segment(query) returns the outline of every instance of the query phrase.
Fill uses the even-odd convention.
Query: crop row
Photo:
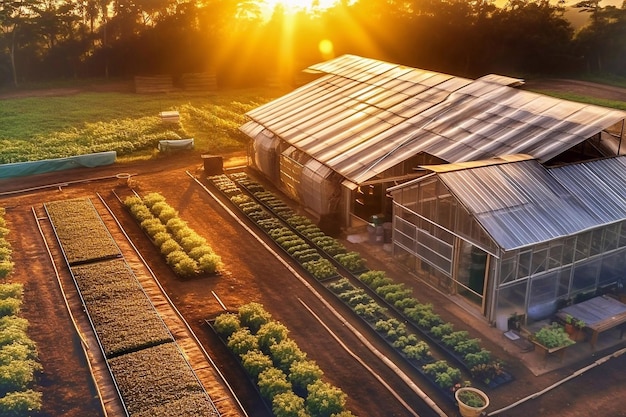
[[[179,218],[178,212],[166,202],[164,197],[158,193],[149,193],[143,199],[137,196],[130,196],[123,201],[125,205],[140,224],[142,228],[160,250],[166,261],[179,277],[192,277],[203,273],[210,274],[216,273],[222,266],[221,259],[208,244],[205,239],[188,226],[186,222]]]
[[[129,415],[133,417],[141,416],[166,415],[175,417],[218,416],[218,412],[183,356],[170,333],[124,258],[116,259],[96,258],[97,262],[70,265],[71,272],[112,375]],[[55,213],[55,230],[69,230],[71,225],[81,230],[88,230],[91,223],[97,223],[106,228],[91,204],[92,214],[85,207],[85,200],[68,200],[63,204],[56,202],[50,211]],[[76,246],[70,239],[72,235],[68,233],[64,239],[58,238],[66,254],[65,245]],[[71,217],[60,215],[62,208],[75,215]],[[84,235],[78,234],[76,239],[83,239]],[[86,227],[81,227],[81,222],[87,223]],[[97,221],[92,213],[99,217]]]
[[[323,372],[315,362],[307,358],[307,354],[301,350],[293,339],[289,338],[287,327],[272,318],[262,305],[257,303],[250,303],[240,307],[237,313],[223,313],[210,323],[213,329],[236,357],[256,385],[263,399],[270,405],[275,417],[291,416],[314,417],[353,417],[352,413],[345,409],[346,394],[338,388],[322,380]]]
[[[173,341],[172,337],[125,261],[120,259],[115,259],[92,264],[75,266],[71,269],[84,301],[85,306],[103,348],[105,355],[109,359],[118,355],[137,350],[142,348]]]
[[[122,256],[119,249],[90,200],[86,199],[74,199],[50,202],[44,205],[54,228],[68,263],[71,265]]]
[[[262,186],[249,178],[245,173],[233,174],[235,182],[252,193],[267,209],[273,212],[305,239],[336,260],[354,276],[374,291],[382,301],[418,328],[422,334],[430,343],[434,343],[471,373],[473,379],[492,387],[511,380],[512,376],[505,371],[500,360],[492,358],[491,352],[481,347],[479,338],[470,338],[467,330],[455,331],[452,323],[446,323],[433,310],[432,304],[423,304],[413,297],[412,290],[401,283],[396,283],[382,271],[368,271],[364,260],[357,252],[348,252],[342,244],[335,239],[326,235],[308,218],[296,214],[271,192],[264,190]],[[367,320],[363,315],[373,314],[379,304],[371,302],[356,306],[357,313]],[[273,237],[274,230],[270,230],[269,234]],[[439,384],[441,388],[451,388],[443,385]],[[263,221],[271,223],[271,219]],[[455,381],[454,386],[460,382]],[[457,375],[455,371],[450,373]]]
[[[42,393],[30,389],[35,380],[36,374],[42,370],[38,357],[35,343],[27,336],[28,320],[18,317],[23,295],[23,285],[15,283],[9,284],[0,284],[0,415],[7,416],[25,417],[39,411],[42,405]]]
[[[5,215],[5,209],[0,206],[0,279],[6,278],[13,270],[14,265],[11,259],[12,251],[11,244],[7,241],[6,236],[8,235],[9,231],[6,224]]]
[[[340,278],[337,269],[328,259],[321,257],[315,249],[312,249],[333,271],[320,280],[325,282],[328,289],[351,309],[372,328],[380,334],[382,338],[402,355],[409,363],[435,383],[447,395],[462,384],[462,374],[460,370],[448,365],[445,360],[436,361],[432,358],[429,346],[414,333],[409,333],[405,326],[388,315],[388,309],[372,298],[361,288],[354,287],[347,278]],[[285,220],[280,220],[272,213],[248,196],[240,191],[240,194],[234,193],[234,188],[219,175],[219,183],[231,190],[230,200],[241,209],[243,207],[247,209],[246,214],[252,219],[279,245],[289,253],[291,248],[301,249],[309,246],[305,238],[324,239],[324,246],[331,246],[330,238],[303,216],[293,214]],[[247,179],[245,185],[246,190],[258,193],[263,192],[261,186]],[[339,242],[331,247],[338,250],[338,254],[347,254],[347,250],[341,251]],[[245,179],[244,174],[238,174],[238,181]],[[320,279],[313,271],[309,271],[315,278]],[[291,227],[285,227],[283,221],[287,222]],[[287,216],[288,210],[282,210]],[[293,229],[299,230],[297,234]]]

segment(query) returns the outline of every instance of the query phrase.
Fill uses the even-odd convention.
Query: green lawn
[[[245,89],[207,93],[174,93],[150,95],[87,92],[68,96],[19,98],[0,100],[0,163],[7,163],[56,158],[96,152],[115,150],[120,161],[154,156],[159,140],[168,139],[194,138],[195,151],[199,153],[221,153],[244,149],[247,138],[238,129],[246,120],[244,113],[286,92],[275,89]],[[163,123],[159,116],[160,111],[177,110],[180,115],[180,123]]]

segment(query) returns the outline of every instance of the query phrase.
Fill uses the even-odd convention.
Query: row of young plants
[[[236,173],[231,176],[235,182],[241,186],[254,196],[254,198],[278,217],[287,223],[290,227],[339,264],[353,274],[366,271],[366,260],[362,258],[358,252],[350,251],[343,245],[335,239],[327,235],[313,222],[305,216],[299,215],[272,192],[265,190],[263,186],[257,182],[249,178],[245,172],[240,173]]]
[[[190,417],[199,415],[218,416],[218,411],[175,343],[173,338],[129,266],[123,258],[107,259],[96,258],[91,261],[69,266],[76,285],[108,366],[129,415],[133,417],[144,417],[156,415],[165,415],[179,417]],[[73,204],[85,208],[84,200],[67,200],[65,204],[53,204],[54,211],[64,207],[77,215],[73,217],[55,216],[55,229],[66,230],[72,225],[88,230],[93,222],[104,225],[94,207],[90,205],[92,211],[73,208]],[[79,234],[74,236],[79,242],[70,242],[66,239],[59,240],[65,253],[65,244],[78,248],[89,237]],[[198,410],[207,410],[202,414],[198,414]]]
[[[316,279],[322,281],[333,278],[338,276],[337,268],[327,259],[321,256],[318,251],[291,229],[283,224],[275,215],[268,211],[260,204],[246,194],[232,181],[225,174],[209,177],[209,179],[219,190],[225,194],[238,209],[254,222],[286,252]]]
[[[382,271],[368,271],[365,260],[357,252],[348,252],[346,248],[334,238],[328,236],[307,217],[296,214],[276,196],[251,179],[244,173],[238,173],[232,175],[237,183],[250,192],[261,202],[305,238],[337,261],[353,275],[370,288],[388,305],[420,329],[423,335],[452,357],[470,373],[474,379],[493,388],[511,380],[512,376],[505,371],[501,361],[492,357],[491,352],[482,347],[480,339],[470,337],[468,332],[463,330],[455,331],[453,324],[444,322],[439,315],[434,312],[432,304],[423,304],[412,296],[412,290],[400,283],[396,283]]]
[[[82,198],[48,202],[44,206],[51,221],[68,263],[72,265],[98,260],[112,258],[121,256],[121,252],[92,203],[88,198]]]
[[[467,330],[455,330],[453,323],[445,322],[433,309],[433,305],[429,303],[420,303],[412,294],[412,289],[408,288],[402,283],[396,283],[382,271],[368,271],[359,275],[358,279],[370,288],[405,318],[419,328],[425,336],[438,345],[467,369],[471,374],[473,379],[491,387],[510,381],[511,377],[504,369],[501,361],[492,357],[491,352],[481,347],[481,340],[477,338],[471,338]]]
[[[346,278],[344,277],[327,285],[328,289],[347,305],[371,327],[379,333],[388,344],[394,348],[417,370],[425,376],[446,394],[448,398],[452,400],[452,394],[458,387],[471,385],[468,381],[464,381],[461,370],[452,366],[445,360],[435,360],[428,344],[407,328],[406,324],[388,314],[388,309],[382,306],[361,288],[356,287]]]
[[[23,300],[23,285],[15,283],[2,283],[0,287],[0,416],[26,417],[38,412],[42,406],[42,393],[33,389],[37,374],[42,370],[35,343],[27,334],[29,324],[28,320],[18,316]]]
[[[261,304],[253,302],[240,307],[237,313],[223,313],[209,323],[215,332],[237,358],[276,417],[350,417],[354,416],[346,407],[346,394],[338,388],[322,380],[323,372],[315,361],[307,358],[307,354],[300,349],[295,341],[288,336],[289,330],[285,325],[273,319]]]
[[[463,384],[461,371],[451,366],[444,360],[434,361],[427,344],[419,340],[415,334],[409,334],[405,325],[387,315],[387,308],[382,306],[362,289],[354,287],[346,277],[340,278],[336,267],[312,248],[328,268],[326,275],[321,275],[317,270],[309,272],[319,280],[324,281],[329,290],[345,303],[362,319],[375,330],[410,363],[452,399],[451,393]],[[268,211],[253,199],[238,189],[236,184],[224,175],[208,178],[221,190],[227,190],[231,201],[240,208],[246,208],[245,213],[279,245],[289,253],[289,249],[300,250],[311,250],[303,236],[318,238],[329,238],[316,226],[306,221],[304,217],[293,214],[285,220],[278,219],[275,214]],[[262,186],[250,181],[246,186],[247,191],[261,192]],[[285,227],[283,221],[289,223],[290,227]],[[293,228],[299,228],[299,233],[294,232]],[[287,209],[282,210],[287,214]]]
[[[138,196],[129,196],[124,200],[124,204],[139,223],[141,227],[159,249],[168,264],[179,277],[186,278],[197,276],[201,274],[213,274],[223,267],[220,256],[215,253],[204,238],[196,232],[183,220],[179,216],[178,212],[166,202],[165,198],[159,193],[153,192],[147,194],[142,198]]]
[[[13,270],[14,266],[11,255],[12,253],[12,249],[10,244],[6,238],[9,232],[6,222],[5,217],[6,212],[4,208],[0,206],[0,279],[6,278]]]

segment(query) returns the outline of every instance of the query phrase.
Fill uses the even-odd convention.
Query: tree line
[[[311,64],[346,53],[404,63],[416,67],[471,77],[492,73],[515,75],[569,75],[587,73],[626,75],[626,1],[620,6],[601,6],[601,0],[582,0],[575,5],[578,12],[588,15],[588,25],[576,31],[565,16],[564,0],[554,3],[547,0],[510,0],[500,8],[491,0],[340,0],[330,8],[313,7],[292,15],[278,5],[268,17],[264,12],[263,0],[0,0],[0,86],[46,80],[95,77],[122,77],[163,74],[178,76],[185,73],[213,72],[221,85],[251,85],[272,77],[288,77]],[[320,52],[319,43],[326,39],[327,50]]]

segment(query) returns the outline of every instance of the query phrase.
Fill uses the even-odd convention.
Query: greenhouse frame
[[[492,74],[474,80],[351,55],[345,55],[309,67],[306,71],[321,74],[318,78],[279,98],[245,113],[250,120],[239,128],[250,138],[249,159],[252,165],[293,198],[305,206],[311,215],[322,222],[325,218],[334,219],[344,228],[356,227],[370,221],[372,215],[381,214],[387,222],[391,220],[392,205],[386,189],[425,175],[420,166],[483,160],[509,154],[528,154],[543,164],[550,164],[626,154],[624,121],[626,112],[558,99],[518,89],[524,80]]]
[[[394,208],[393,227],[393,250],[394,258],[436,286],[461,297],[478,308],[489,321],[506,330],[504,323],[513,314],[523,317],[527,324],[550,317],[561,307],[622,287],[626,276],[626,157],[614,157],[549,168],[527,155],[513,155],[482,161],[424,167],[430,173],[420,178],[391,188]]]

